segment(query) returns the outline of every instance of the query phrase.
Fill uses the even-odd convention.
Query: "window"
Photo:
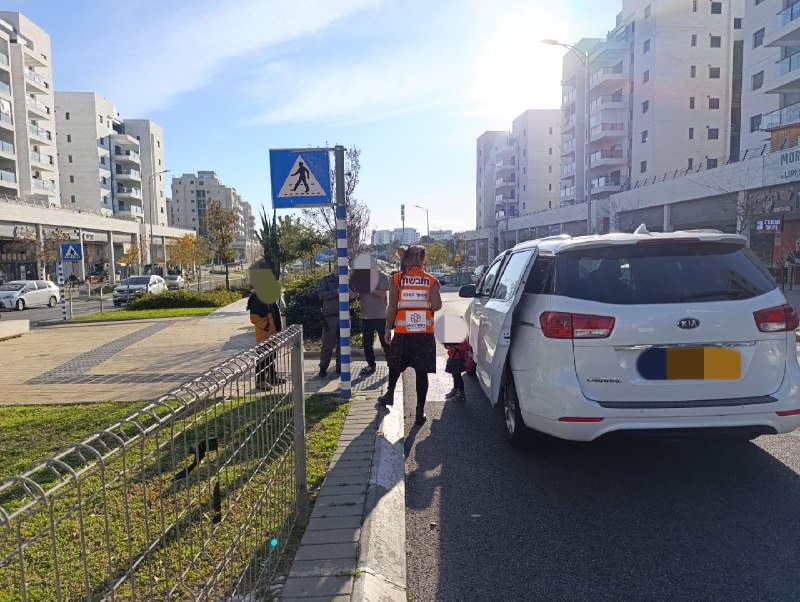
[[[69,177],[70,179],[70,183],[74,183],[75,181],[74,175],[70,175]]]
[[[642,102],[642,112],[643,114],[648,112],[649,108],[649,100],[647,100]]]
[[[734,29],[742,29],[743,19],[741,18],[734,18]],[[756,0],[756,3],[758,3],[758,0]]]
[[[102,115],[99,115],[99,121],[102,125],[103,122],[103,119]]]
[[[764,71],[762,70],[752,76],[752,90],[760,89],[763,85],[764,81]]]
[[[68,163],[73,163],[73,157],[72,155],[68,155]]]
[[[643,73],[643,83],[647,83],[649,80],[649,70],[645,70]]]
[[[71,142],[72,140],[71,134],[70,136],[68,133],[67,138],[67,142]]]
[[[160,148],[160,141],[161,140],[157,141],[157,147]]]
[[[711,2],[711,14],[722,14],[722,3],[720,2]]]
[[[76,198],[75,195],[71,195],[71,203],[75,204],[74,203],[76,202]]]
[[[695,78],[696,76],[696,66],[692,65],[691,67],[690,65],[690,78]]]
[[[510,300],[515,296],[518,288],[524,280],[523,277],[531,259],[532,255],[532,251],[525,251],[521,252],[513,253],[506,263],[505,267],[498,280],[497,285],[492,295],[493,299]],[[487,272],[487,281],[489,276]]]
[[[759,130],[761,122],[762,116],[761,114],[758,114],[750,117],[750,132],[754,132]]]
[[[103,198],[103,202],[104,204],[108,204],[108,195],[105,195]]]
[[[643,53],[645,53],[649,52],[650,48],[650,40],[648,39],[649,40],[645,40],[643,44]]]
[[[549,155],[552,155],[553,151],[553,148],[551,147],[549,147]]]
[[[102,184],[105,185],[107,184],[107,179],[104,175],[102,178]]]
[[[695,96],[694,98],[693,96],[689,98],[689,107],[690,109],[694,109],[695,107]]]
[[[162,164],[162,162],[160,158],[158,161],[158,165],[161,166]]]
[[[66,120],[70,120],[70,113],[68,112],[65,113],[65,118]]]
[[[526,153],[527,149],[523,149],[523,156],[526,156]]]
[[[717,128],[709,128],[708,131],[708,139],[711,140],[717,140],[719,137],[719,129]]]
[[[755,0],[755,6],[757,6],[763,2],[765,0]]]
[[[641,132],[641,141],[642,143],[646,143],[648,140],[648,132],[649,131],[645,130]]]
[[[721,74],[721,70],[720,67],[709,67],[709,78],[712,79],[719,79]]]
[[[712,169],[717,167],[718,165],[718,159],[714,158],[715,159],[707,159],[707,169]]]
[[[499,257],[495,261],[486,272],[478,286],[476,294],[486,296],[490,294],[495,282],[500,266],[501,266],[503,257]]]
[[[548,166],[548,172],[551,173],[552,173],[552,165]]]
[[[105,165],[106,163],[106,158],[105,156],[101,156],[100,161],[102,165]]]
[[[553,135],[551,134],[553,134],[553,129],[551,126],[549,129],[549,134]]]
[[[645,160],[646,161],[641,161],[640,166],[640,173],[645,173],[647,169],[647,161]]]
[[[697,36],[696,34],[692,34],[691,37],[691,46],[694,47],[697,45]]]
[[[697,12],[698,6],[698,4],[697,0],[693,0],[692,7],[693,12]]]
[[[651,6],[649,5],[645,7],[644,14],[644,18],[646,19],[650,17],[651,13]]]
[[[760,30],[756,31],[753,35],[753,48],[760,47],[763,43],[765,32],[765,28],[761,28]]]
[[[721,99],[712,97],[708,99],[709,105],[709,109],[715,110],[720,108],[720,100]]]
[[[695,139],[694,138],[694,128],[692,127],[691,126],[688,130],[688,138],[691,140]]]
[[[687,169],[691,170],[693,167],[693,158],[688,158],[687,167]]]
[[[716,36],[712,35],[711,37],[710,35],[710,47],[713,48],[721,48],[721,36]]]
[[[551,191],[552,191],[552,184],[548,184],[548,190]]]

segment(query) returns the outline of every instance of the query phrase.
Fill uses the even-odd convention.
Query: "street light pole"
[[[426,215],[427,236],[430,240],[430,236],[429,215],[429,210],[424,207],[418,205],[414,205],[415,207],[425,211]]]
[[[585,114],[585,125],[586,137],[584,149],[584,159],[585,164],[584,173],[584,184],[585,186],[584,195],[587,205],[587,235],[591,235],[594,230],[592,222],[591,161],[591,118],[590,95],[590,59],[588,50],[583,51],[573,45],[561,43],[556,40],[550,39],[543,39],[542,43],[554,46],[560,46],[566,48],[578,57],[583,65],[585,73],[585,88],[584,92]]]

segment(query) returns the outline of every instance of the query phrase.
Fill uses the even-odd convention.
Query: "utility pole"
[[[405,208],[404,204],[401,204],[401,245],[405,245],[405,225],[404,227],[405,219]]]

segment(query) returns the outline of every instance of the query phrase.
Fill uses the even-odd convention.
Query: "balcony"
[[[40,153],[35,151],[31,151],[30,155],[31,161],[37,164],[37,168],[53,171],[54,169],[54,162],[53,157],[48,155],[44,155]]]
[[[576,96],[576,91],[573,89],[572,91],[562,97],[562,107],[565,107],[575,102]]]
[[[0,111],[0,127],[4,127],[10,130],[14,131],[13,124],[13,119],[11,114]]]
[[[562,176],[568,176],[575,173],[576,168],[576,164],[577,163],[573,162],[572,163],[564,165],[562,165],[561,170],[561,172]]]
[[[503,161],[498,161],[494,164],[496,177],[500,177],[504,174],[508,174],[515,173],[516,169],[516,165],[514,161],[510,160]]]
[[[115,210],[115,215],[134,218],[143,218],[143,211],[141,206],[135,205],[120,205],[116,211]]]
[[[0,140],[0,152],[9,155],[15,155],[16,153],[14,144],[12,143]]]
[[[800,124],[800,102],[786,106],[781,109],[762,115],[760,130],[767,131],[790,125],[795,125]]]
[[[800,44],[800,2],[796,2],[777,14],[777,19],[776,30],[765,37],[764,45],[768,47],[774,47],[791,46]]]
[[[603,95],[596,98],[590,103],[590,110],[593,114],[605,109],[627,109],[628,105],[627,100],[623,94],[615,94],[613,95]]]
[[[3,82],[0,82],[0,93],[2,93],[9,97],[12,95],[11,91],[11,87],[7,84]]]
[[[605,176],[592,180],[591,184],[593,193],[614,192],[618,192],[624,189],[627,185],[628,181],[627,177],[621,176]]]
[[[776,77],[765,91],[766,93],[773,94],[781,93],[788,94],[800,92],[800,51],[797,51],[792,54],[777,62],[776,65]]]
[[[591,128],[590,133],[591,140],[593,142],[608,138],[618,138],[625,135],[626,127],[626,123],[603,123],[595,125]]]
[[[590,160],[592,168],[609,165],[617,165],[626,163],[625,152],[621,149],[604,149],[595,152],[590,156]]]
[[[617,88],[624,83],[628,82],[628,76],[620,64],[619,66],[601,68],[593,73],[590,78],[590,89],[598,88],[602,89],[613,86]]]
[[[562,142],[561,147],[561,156],[564,157],[574,155],[576,146],[576,138],[572,137],[565,142]]]
[[[52,192],[56,192],[56,185],[54,181],[50,180],[45,180],[37,178],[32,178],[32,184],[34,189],[47,191]]]
[[[16,173],[9,171],[0,169],[0,181],[5,182],[16,184],[17,182]]]
[[[573,132],[576,124],[576,117],[574,113],[569,115],[562,118],[561,124],[561,128],[562,134],[568,134],[571,132]]]
[[[117,180],[124,181],[128,181],[141,182],[141,171],[134,169],[128,169],[117,166],[115,172],[115,176]]]
[[[24,72],[26,82],[34,91],[38,91],[41,93],[49,93],[50,87],[48,82],[40,75],[27,67]]]
[[[114,152],[114,160],[118,163],[127,163],[140,164],[140,156],[139,152],[131,150],[127,150],[119,149]]]
[[[126,187],[122,186],[118,186],[116,189],[115,198],[122,200],[133,200],[142,201],[142,192],[140,188]]]
[[[28,124],[28,130],[31,135],[36,137],[49,143],[52,139],[51,132],[45,129],[34,124]]]
[[[30,112],[49,117],[51,112],[49,107],[44,103],[32,97],[28,96],[26,99],[26,105]]]
[[[2,53],[0,53],[0,68],[4,68],[9,71],[9,58],[6,54]]]
[[[574,201],[576,193],[576,186],[570,186],[572,187],[561,188],[560,192],[560,196],[561,202],[570,201]]]

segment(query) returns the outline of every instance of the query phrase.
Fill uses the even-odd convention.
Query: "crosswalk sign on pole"
[[[270,149],[270,165],[273,207],[277,209],[289,209],[299,207],[310,207],[328,205],[332,202],[331,194],[329,149],[286,150]]]
[[[82,261],[82,256],[80,243],[61,243],[61,257],[63,261]]]

